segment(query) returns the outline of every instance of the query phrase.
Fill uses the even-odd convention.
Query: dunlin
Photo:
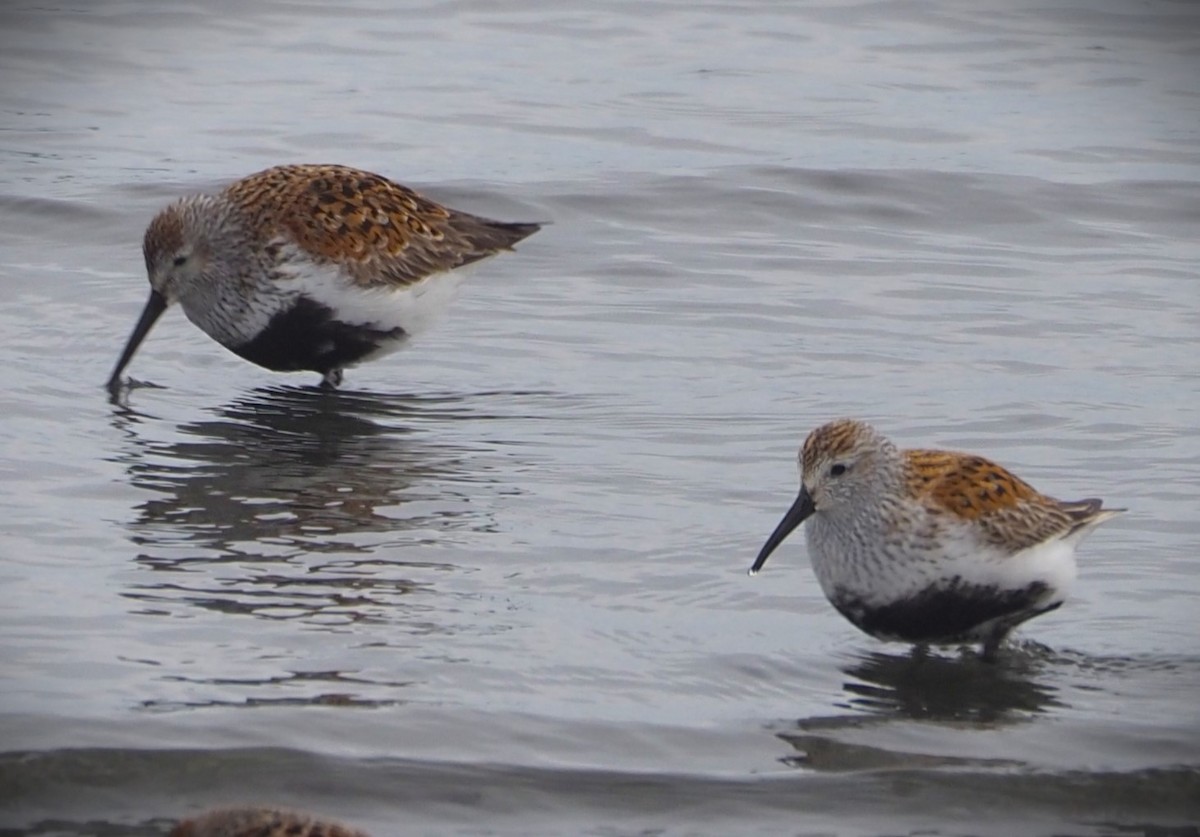
[[[995,463],[978,455],[938,450],[901,450],[865,422],[843,419],[823,425],[809,434],[800,451],[801,488],[797,499],[765,543],[750,571],[757,574],[773,550],[806,519],[806,544],[820,587],[835,608],[860,629],[876,638],[922,644],[982,643],[984,659],[992,660],[1009,632],[1021,622],[1060,607],[1076,574],[1075,547],[1093,528],[1124,510],[1103,508],[1099,498],[1068,502],[1046,496]]]
[[[170,833],[169,837],[369,837],[365,833],[337,823],[319,820],[306,814],[275,809],[251,808],[238,808],[214,811],[180,822]]]
[[[338,386],[345,368],[399,349],[410,337],[423,331],[451,301],[462,276],[462,267],[508,249],[540,228],[538,224],[498,222],[447,208],[379,175],[337,165],[289,165],[271,168],[238,181],[216,194],[184,197],[160,212],[148,226],[142,245],[151,288],[149,298],[107,385],[118,390],[121,374],[151,327],[168,306],[178,301],[187,317],[208,335],[246,360],[276,371],[312,370],[321,374],[324,387]]]

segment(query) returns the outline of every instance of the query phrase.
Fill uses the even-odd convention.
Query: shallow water
[[[0,834],[164,834],[175,819],[214,804],[266,801],[338,816],[376,834],[1193,834],[1200,819],[1200,690],[1196,498],[1200,482],[1200,242],[1199,10],[1191,3],[840,3],[810,7],[669,3],[328,5],[262,1],[238,4],[97,3],[77,10],[6,5],[0,17],[0,323],[6,386],[0,397],[0,576],[10,594],[0,625]],[[319,393],[313,375],[278,376],[239,361],[171,311],[128,369],[144,385],[115,407],[101,388],[147,293],[138,243],[147,220],[171,197],[294,160],[342,162],[385,172],[463,210],[554,223],[470,277],[450,318],[406,352],[349,372],[343,392]],[[949,651],[922,659],[859,634],[822,599],[797,536],[752,580],[744,570],[796,492],[795,447],[810,427],[840,414],[868,417],[900,443],[979,449],[1059,497],[1096,496],[1132,509],[1083,544],[1079,587],[1066,606],[1023,627],[1007,658],[993,667]]]

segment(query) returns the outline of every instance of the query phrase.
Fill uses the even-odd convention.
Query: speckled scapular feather
[[[171,830],[169,837],[370,837],[366,833],[338,823],[322,820],[307,814],[271,808],[235,808],[213,811],[182,821]]]
[[[804,520],[809,554],[822,590],[839,611],[864,631],[878,637],[920,643],[983,642],[985,657],[993,657],[1000,643],[1017,624],[1061,605],[1076,575],[1075,548],[1088,532],[1124,510],[1104,508],[1101,500],[1060,501],[1037,490],[996,463],[976,454],[924,449],[901,450],[865,422],[841,418],[811,432],[800,450],[801,494],[761,550],[751,570],[757,573],[773,550]]]
[[[453,270],[504,250],[537,230],[538,225],[497,222],[445,207],[400,184],[373,173],[336,165],[299,164],[274,167],[234,182],[219,193],[220,200],[237,209],[254,243],[272,257],[276,249],[290,243],[316,262],[337,265],[346,271],[348,278],[363,286],[407,286],[436,273]],[[177,251],[183,242],[186,212],[193,198],[184,198],[162,211],[149,225],[143,241],[148,268],[160,254]]]
[[[1082,526],[1098,523],[1095,517],[1101,510],[1101,501],[1097,499],[1066,502],[1044,495],[1003,467],[979,455],[952,451],[925,449],[907,449],[899,452],[904,466],[906,499],[936,514],[947,514],[953,519],[973,522],[980,534],[993,544],[1013,553],[1050,539],[1065,537]],[[808,436],[801,452],[804,473],[819,474],[822,463],[855,456],[859,448],[876,443],[875,433],[860,422],[845,419],[829,423]]]
[[[435,321],[452,300],[466,266],[506,250],[538,230],[539,224],[500,222],[448,208],[380,175],[337,165],[278,165],[235,182],[216,194],[187,196],[166,207],[151,221],[144,236],[143,251],[152,293],[109,381],[110,390],[119,387],[121,373],[161,312],[178,301],[188,318],[219,343],[252,362],[276,371],[312,370],[321,373],[327,386],[340,384],[343,369],[396,350]]]

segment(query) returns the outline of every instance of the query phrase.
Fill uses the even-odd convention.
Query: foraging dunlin
[[[214,811],[181,822],[170,832],[169,837],[369,837],[364,832],[336,823],[319,820],[306,814],[275,809],[251,808],[237,808]]]
[[[809,434],[800,451],[801,488],[798,497],[763,547],[749,572],[757,573],[775,548],[805,519],[807,548],[820,586],[834,607],[856,626],[873,637],[919,644],[983,643],[983,658],[991,661],[1008,633],[1021,622],[1061,606],[1076,574],[1075,547],[1093,528],[1124,510],[1103,508],[1101,499],[1063,502],[1042,494],[1000,466],[978,455],[938,450],[901,450],[865,422],[843,419],[823,425]]]
[[[341,383],[343,369],[398,349],[409,337],[424,330],[451,301],[463,274],[457,269],[507,249],[538,230],[539,224],[499,222],[449,209],[379,175],[337,165],[288,165],[271,168],[233,183],[218,194],[183,197],[159,213],[148,226],[142,245],[152,292],[108,383],[110,391],[120,387],[119,377],[153,324],[169,305],[178,301],[187,317],[212,338],[245,359],[274,371],[316,371],[329,389]]]

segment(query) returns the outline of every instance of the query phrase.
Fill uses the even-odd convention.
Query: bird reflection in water
[[[843,685],[849,696],[847,707],[890,717],[940,722],[994,724],[1018,721],[1063,705],[1052,687],[1038,683],[1035,677],[1043,666],[1044,649],[1031,641],[1015,646],[1013,659],[1005,665],[988,667],[967,656],[942,655],[916,650],[906,654],[870,653],[861,656],[842,670],[852,679]]]
[[[916,650],[898,654],[875,652],[862,654],[841,669],[850,679],[842,685],[848,698],[838,704],[850,713],[802,719],[775,734],[793,751],[780,760],[787,765],[808,769],[833,771],[952,766],[1007,766],[1005,759],[907,752],[879,746],[880,736],[873,733],[871,746],[856,740],[861,729],[879,729],[893,723],[920,722],[956,729],[986,729],[1027,722],[1054,709],[1065,707],[1054,688],[1037,680],[1049,660],[1049,651],[1029,641],[1013,648],[1013,654],[1000,665],[986,664],[973,655],[959,657]]]
[[[277,387],[257,390],[212,411],[208,418],[175,426],[120,409],[113,418],[130,442],[121,458],[133,484],[154,494],[137,508],[137,518],[129,527],[140,550],[139,565],[172,575],[134,586],[126,595],[149,602],[184,601],[207,609],[279,619],[301,619],[327,625],[386,618],[385,609],[423,585],[411,578],[414,567],[442,566],[429,560],[439,551],[407,549],[451,531],[491,531],[495,524],[474,499],[501,457],[512,453],[447,430],[457,421],[489,419],[476,405],[488,397],[394,397]],[[215,579],[213,567],[232,565],[237,579]],[[153,437],[168,429],[167,439]]]

